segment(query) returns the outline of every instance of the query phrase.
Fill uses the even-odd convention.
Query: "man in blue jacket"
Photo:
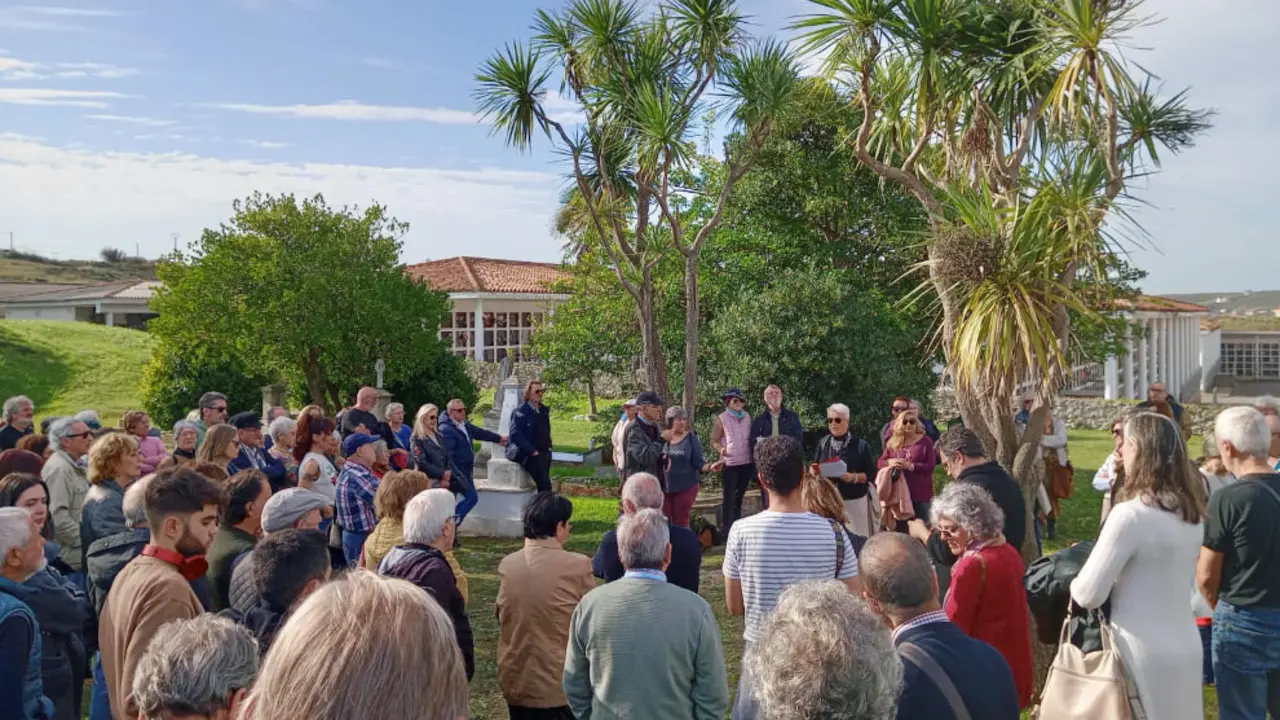
[[[30,514],[24,508],[0,507],[0,707],[4,708],[4,717],[28,720],[45,720],[54,716],[54,706],[43,691],[41,630],[30,604],[37,592],[21,585],[39,570],[44,562],[42,536]]]
[[[474,464],[473,441],[478,440],[507,445],[508,438],[471,424],[467,419],[467,409],[462,400],[454,398],[447,405],[447,420],[439,424],[439,431],[444,447],[455,467],[455,471],[451,474],[450,491],[464,496],[457,506],[455,525],[460,525],[465,517],[477,505],[478,497],[473,480]]]
[[[267,452],[263,447],[262,423],[258,414],[251,412],[243,412],[232,416],[228,422],[236,429],[240,448],[239,456],[228,464],[229,474],[252,468],[263,472],[267,477],[273,493],[289,486],[287,469],[281,461]]]
[[[966,713],[968,717],[989,720],[1017,720],[1019,716],[1018,698],[1011,669],[995,648],[966,634],[949,621],[938,602],[938,584],[927,553],[922,543],[904,534],[887,532],[869,538],[858,559],[864,598],[892,630],[892,641],[903,662],[904,682],[897,714],[898,720],[950,720]]]
[[[531,476],[539,492],[550,492],[552,488],[550,478],[552,443],[549,410],[542,403],[544,388],[540,381],[534,380],[527,384],[523,395],[525,402],[514,411],[510,420],[509,442],[506,453],[507,459],[519,463]]]

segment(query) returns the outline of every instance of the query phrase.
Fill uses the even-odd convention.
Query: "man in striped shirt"
[[[755,461],[760,480],[769,497],[768,509],[734,524],[727,539],[723,569],[727,610],[732,615],[745,615],[744,641],[748,647],[757,640],[765,620],[773,610],[782,591],[798,581],[835,578],[844,582],[851,592],[860,592],[856,556],[847,534],[838,525],[806,510],[801,491],[804,474],[804,456],[800,443],[791,437],[780,435],[761,439],[755,449]],[[732,715],[734,719],[756,717],[756,704],[751,696],[748,673],[743,671]]]

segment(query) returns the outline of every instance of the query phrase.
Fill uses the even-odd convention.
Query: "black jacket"
[[[341,422],[339,426],[340,433],[344,439],[351,434],[355,432],[357,427],[363,424],[370,434],[378,437],[386,442],[388,449],[398,448],[395,438],[386,423],[379,421],[373,413],[351,407],[342,413]]]
[[[550,454],[552,447],[551,428],[549,410],[544,404],[537,409],[530,403],[526,402],[514,410],[510,420],[510,426],[508,438],[507,459],[522,463],[537,452],[541,455]]]
[[[869,446],[864,440],[855,437],[850,433],[845,436],[846,439],[838,457],[846,463],[848,473],[864,473],[867,477],[867,483],[847,483],[835,478],[831,480],[838,489],[842,498],[849,501],[867,496],[869,484],[874,482],[877,471],[875,458],[872,454]],[[834,459],[837,455],[833,450],[833,435],[827,434],[820,440],[813,456],[812,462],[820,464]]]
[[[379,575],[407,580],[425,591],[448,613],[453,621],[457,642],[464,661],[467,680],[471,679],[474,673],[474,647],[472,631],[465,609],[465,603],[457,586],[456,578],[445,557],[439,550],[425,545],[410,543],[394,547],[382,560],[377,570]]]
[[[288,472],[284,464],[281,460],[267,452],[267,448],[250,448],[242,446],[238,457],[229,463],[227,469],[229,473],[233,475],[237,472],[255,467],[249,456],[250,452],[255,454],[263,465],[262,471],[267,477],[273,493],[290,487]]]
[[[22,584],[34,592],[29,604],[36,616],[42,640],[42,676],[44,693],[54,703],[56,720],[78,720],[87,663],[87,656],[84,639],[86,624],[90,618],[90,609],[84,594],[57,571],[47,567]]]
[[[1004,534],[1006,541],[1020,551],[1026,536],[1026,506],[1021,490],[1015,481],[1000,464],[993,460],[983,464],[964,469],[955,481],[975,484],[986,490],[1003,512],[1005,517]],[[927,544],[931,556],[936,563],[950,567],[958,559],[935,531]]]
[[[696,534],[688,528],[672,525],[670,528],[671,562],[666,572],[667,582],[695,593],[699,592],[702,548]],[[623,578],[625,571],[619,555],[616,530],[608,530],[603,536],[592,562],[594,576],[610,582]]]
[[[264,658],[287,617],[287,610],[264,598],[259,598],[256,604],[243,613],[231,607],[218,613],[221,617],[225,617],[250,630],[258,641],[260,658]]]
[[[424,473],[433,480],[441,480],[445,472],[449,471],[451,475],[456,474],[457,470],[444,443],[444,438],[437,433],[440,442],[438,443],[430,439],[416,436],[411,438],[411,455],[413,464],[416,469]]]
[[[913,644],[939,665],[960,693],[962,702],[972,718],[983,720],[1015,720],[1019,719],[1018,696],[1012,672],[1008,664],[997,650],[988,644],[970,637],[949,621],[930,623],[901,631],[893,642],[901,656],[903,644]],[[903,657],[903,691],[898,705],[897,720],[951,720],[955,717],[948,702],[936,685],[915,663]]]
[[[1055,644],[1059,641],[1061,628],[1068,615],[1068,606],[1072,608],[1069,635],[1073,643],[1087,653],[1101,649],[1100,621],[1110,615],[1110,599],[1095,611],[1083,611],[1071,601],[1070,586],[1085,564],[1095,545],[1094,541],[1088,539],[1033,561],[1024,574],[1023,582],[1030,610],[1036,621],[1039,639],[1042,643]]]
[[[656,424],[644,422],[638,418],[627,424],[624,439],[625,454],[623,474],[624,479],[641,472],[651,473],[658,478],[661,487],[665,490],[665,467],[662,459],[665,443],[661,437],[661,432]]]
[[[797,414],[784,406],[780,409],[779,424],[779,434],[793,437],[803,448],[803,427]],[[770,411],[766,410],[754,418],[750,428],[749,443],[753,457],[758,439],[772,435],[772,421]]]

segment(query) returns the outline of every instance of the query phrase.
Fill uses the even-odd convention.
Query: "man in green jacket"
[[[609,720],[615,718],[662,718],[666,720],[722,720],[727,713],[729,698],[719,630],[710,606],[698,595],[666,582],[664,571],[670,560],[669,528],[665,517],[658,510],[646,509],[622,517],[617,531],[619,552],[626,573],[623,578],[586,593],[572,616],[562,684],[570,708],[577,720]]]

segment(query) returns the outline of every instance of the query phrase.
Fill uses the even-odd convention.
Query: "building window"
[[[1252,342],[1223,342],[1222,347],[1222,372],[1230,376],[1244,378],[1253,378],[1258,377],[1257,359],[1255,353],[1256,345]]]
[[[475,343],[474,314],[467,312],[455,312],[447,315],[440,329],[440,337],[455,355],[470,356]]]
[[[489,362],[499,362],[508,357],[518,361],[535,359],[528,345],[532,332],[545,321],[545,312],[484,312],[481,316],[482,328],[476,328],[474,312],[455,312],[445,318],[440,329],[440,337],[454,354],[469,357],[474,356],[477,340],[483,340],[483,360]]]
[[[1280,342],[1259,342],[1257,346],[1258,362],[1258,378],[1274,379],[1280,378]]]

